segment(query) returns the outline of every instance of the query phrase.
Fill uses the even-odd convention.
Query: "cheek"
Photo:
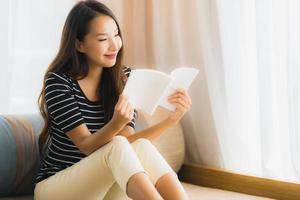
[[[123,43],[122,44],[122,40],[123,39],[119,38],[118,43],[119,49],[122,47]]]
[[[90,49],[93,53],[94,54],[98,55],[104,53],[106,48],[105,45],[101,44],[96,44],[92,45]]]
[[[104,54],[104,51],[102,47],[98,45],[93,45],[89,46],[89,47],[86,52],[86,56],[90,58],[91,59],[97,59]]]
[[[107,50],[108,47],[104,45],[99,45],[95,47],[95,52],[97,52],[99,54],[104,54]]]

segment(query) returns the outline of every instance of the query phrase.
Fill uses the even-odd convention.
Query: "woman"
[[[164,130],[178,122],[189,108],[191,104],[190,98],[186,92],[179,89],[170,96],[170,102],[178,107],[168,118],[154,126],[134,134],[136,112],[131,106],[127,98],[121,94],[131,69],[123,66],[121,61],[123,56],[122,39],[119,26],[112,12],[104,5],[96,1],[83,1],[76,4],[69,13],[64,26],[59,52],[49,67],[45,75],[43,88],[39,98],[39,107],[45,121],[45,125],[39,139],[40,148],[43,153],[39,169],[36,176],[35,199],[76,200],[103,199],[109,190],[114,187],[118,191],[124,194],[124,198],[139,199],[187,199],[187,196],[176,175],[150,141],[160,135]]]

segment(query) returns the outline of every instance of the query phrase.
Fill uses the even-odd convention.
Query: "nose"
[[[117,51],[119,48],[119,43],[117,38],[113,37],[110,39],[110,41],[109,50],[113,51]]]

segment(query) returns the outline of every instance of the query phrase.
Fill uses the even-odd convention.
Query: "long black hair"
[[[42,90],[39,96],[38,101],[39,109],[45,123],[39,138],[39,147],[42,148],[49,135],[49,114],[47,110],[45,99],[45,81],[49,75],[49,72],[59,73],[63,73],[74,79],[79,80],[87,76],[89,69],[88,63],[85,54],[79,52],[76,48],[76,39],[82,41],[89,31],[89,23],[96,17],[103,15],[109,16],[115,21],[118,28],[120,37],[122,37],[118,22],[110,9],[100,2],[93,0],[79,1],[71,10],[65,22],[62,34],[59,50],[56,56],[45,72]],[[121,47],[117,56],[115,66],[108,68],[103,68],[101,80],[98,86],[97,95],[102,98],[104,95],[103,102],[106,114],[106,122],[108,122],[112,117],[114,111],[114,107],[118,100],[119,96],[123,90],[126,79],[123,69],[122,59],[123,55],[123,47]]]

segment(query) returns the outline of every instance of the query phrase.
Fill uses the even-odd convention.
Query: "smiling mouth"
[[[115,59],[117,55],[118,54],[108,54],[103,56],[107,57],[105,58],[111,59]]]

